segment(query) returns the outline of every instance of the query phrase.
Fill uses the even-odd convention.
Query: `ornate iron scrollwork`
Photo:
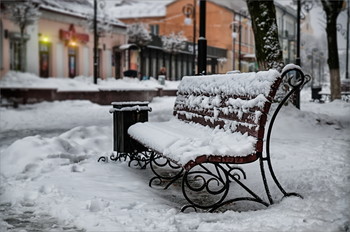
[[[185,172],[183,179],[182,186],[183,195],[189,203],[189,204],[182,207],[181,211],[183,212],[187,209],[191,208],[197,211],[197,209],[203,209],[212,212],[223,206],[240,201],[250,201],[259,203],[265,206],[269,205],[239,180],[246,179],[246,175],[243,169],[229,164],[211,163],[203,163],[195,166],[191,169]],[[230,189],[230,183],[233,182],[244,189],[251,196],[245,197],[238,197],[227,200],[225,200]]]
[[[123,152],[112,152],[112,153],[109,157],[107,156],[103,156],[99,157],[98,162],[108,162],[108,159],[115,162],[120,161],[127,161],[129,158],[129,162],[128,165],[137,167],[138,166],[142,169],[146,168],[150,161],[150,158],[152,151],[146,151],[138,152],[136,151],[131,153]]]
[[[166,182],[170,182],[163,188],[166,189],[177,180],[183,176],[183,173],[184,169],[180,166],[164,158],[157,153],[156,152],[152,152],[150,158],[149,164],[152,171],[155,175],[149,182],[149,186],[152,187],[152,183],[153,184],[157,181],[156,185],[162,185]],[[167,167],[174,171],[170,172],[168,171],[170,170],[163,170],[164,172],[161,171],[159,167],[163,168]]]
[[[204,209],[210,209],[217,206],[221,204],[226,197],[230,187],[229,182],[230,184],[228,173],[221,165],[214,163],[208,163],[205,165],[203,164],[199,164],[195,166],[188,171],[185,172],[183,179],[182,186],[182,190],[183,194],[186,199],[190,204],[182,207],[181,211],[183,212],[188,208],[194,208],[197,212],[197,208]]]

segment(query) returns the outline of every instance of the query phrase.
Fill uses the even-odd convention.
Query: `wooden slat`
[[[219,112],[217,116],[218,117],[214,117],[214,109],[196,109],[190,108],[184,105],[178,105],[175,107],[175,111],[185,111],[191,113],[197,114],[215,119],[223,119],[235,121],[244,123],[248,123],[258,125],[262,117],[266,117],[266,114],[262,113],[261,109],[257,110],[257,111],[261,112],[261,114],[257,120],[256,118],[256,111],[251,111],[249,112],[243,113],[241,117],[237,116],[239,115],[233,112],[228,114],[223,113],[218,107],[217,109]]]
[[[177,118],[184,121],[190,122],[194,122],[200,124],[204,126],[208,126],[212,128],[217,128],[215,127],[219,126],[219,128],[224,128],[224,126],[228,123],[223,120],[214,120],[212,123],[210,120],[206,120],[203,116],[198,115],[196,116],[192,116],[191,120],[187,118],[186,115],[182,114],[176,114]],[[241,124],[238,124],[236,129],[231,131],[234,132],[239,132],[243,134],[246,133],[250,136],[256,137],[258,139],[262,139],[264,135],[264,127],[262,127],[255,125],[251,125],[251,127],[246,126]]]

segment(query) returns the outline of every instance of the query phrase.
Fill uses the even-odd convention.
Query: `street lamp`
[[[207,41],[205,37],[206,21],[206,0],[200,0],[200,33],[198,41],[198,74],[202,74],[205,75],[206,73],[207,59]]]
[[[183,8],[183,12],[186,17],[184,23],[187,25],[191,25],[189,24],[193,23],[193,48],[192,67],[192,75],[195,75],[195,69],[196,51],[196,0],[193,0],[193,4],[186,4]],[[190,17],[190,15],[192,17],[192,21]]]
[[[232,30],[233,46],[232,50],[233,56],[233,60],[232,58],[233,62],[233,69],[231,70],[235,70],[236,69],[235,62],[235,46],[237,35],[237,31],[236,33],[237,29],[236,27],[237,21],[236,23],[235,21],[231,23]]]
[[[98,52],[98,46],[97,29],[97,0],[94,0],[94,51],[93,60],[94,66],[93,64],[94,70],[94,84],[97,84],[97,80],[98,70],[97,72],[98,64],[98,60],[97,56]]]
[[[348,0],[347,3],[347,29],[346,46],[346,67],[345,78],[348,79],[349,79],[349,37],[350,31],[349,33],[350,16],[350,0]]]
[[[233,26],[234,30],[236,30],[236,26],[238,26],[238,41],[239,45],[238,52],[238,70],[242,71],[241,70],[242,62],[241,62],[242,40],[242,17],[247,18],[246,14],[246,10],[244,9],[242,9],[238,12],[234,12],[234,20],[233,24],[239,24]],[[236,22],[236,15],[238,15],[238,22]],[[237,34],[234,35],[237,36]]]

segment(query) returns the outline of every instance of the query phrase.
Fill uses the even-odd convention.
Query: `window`
[[[150,25],[150,33],[154,35],[159,35],[159,25],[157,24],[153,24],[155,25]]]
[[[19,40],[10,40],[10,69],[13,70],[20,71],[21,69],[20,58],[21,60],[20,54],[21,56],[21,45]]]

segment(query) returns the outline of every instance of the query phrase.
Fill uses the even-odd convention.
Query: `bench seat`
[[[209,160],[212,161],[234,163],[243,163],[255,161],[258,158],[255,152],[255,149],[258,141],[256,137],[250,136],[246,133],[235,132],[227,131],[217,128],[205,127],[195,123],[188,123],[175,119],[165,122],[152,122],[138,123],[130,127],[128,131],[131,137],[140,142],[145,146],[154,150],[158,153],[163,155],[180,165],[185,167],[190,167],[192,162],[201,163]]]

